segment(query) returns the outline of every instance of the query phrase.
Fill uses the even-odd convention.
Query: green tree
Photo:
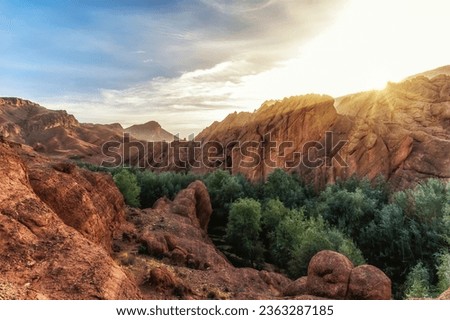
[[[206,176],[205,183],[209,192],[214,210],[221,214],[225,214],[230,208],[231,203],[243,196],[243,188],[239,181],[240,178],[231,175],[228,171],[222,170],[216,170]]]
[[[450,288],[450,254],[449,252],[445,252],[438,255],[438,264],[437,269],[438,283],[437,287],[438,293],[441,293],[445,291]]]
[[[233,203],[230,210],[226,236],[228,241],[232,246],[235,252],[239,254],[244,258],[249,260],[252,264],[261,260],[263,251],[259,238],[261,230],[261,206],[259,202],[253,199],[245,198],[244,199],[240,199]]]
[[[136,176],[127,169],[122,169],[116,173],[113,177],[116,184],[119,189],[123,195],[126,203],[133,207],[140,207],[139,197],[140,193],[140,188],[138,185]]]
[[[299,208],[304,205],[305,195],[304,190],[299,179],[291,174],[287,173],[281,169],[275,169],[268,177],[263,187],[263,191],[265,199],[279,199],[286,207],[291,208]]]
[[[405,297],[409,299],[414,298],[426,298],[430,297],[430,277],[428,269],[424,266],[422,262],[420,262],[415,266],[414,266],[410,272],[407,277],[406,284]]]
[[[284,206],[282,202],[278,199],[271,199],[263,206],[261,221],[263,234],[264,234],[266,239],[271,242],[274,240],[274,232],[282,220],[289,214],[290,210]]]
[[[280,266],[287,269],[289,275],[294,278],[301,276],[306,274],[309,262],[316,253],[323,250],[333,250],[341,253],[350,258],[356,266],[365,262],[360,250],[356,246],[353,241],[344,235],[341,231],[329,227],[322,217],[306,217],[302,210],[290,210],[282,218],[275,229],[271,242],[270,251],[272,258]]]

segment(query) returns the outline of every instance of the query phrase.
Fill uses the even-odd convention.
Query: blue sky
[[[443,0],[415,1],[311,0],[201,0],[151,1],[147,0],[25,1],[0,1],[0,96],[18,96],[55,109],[66,109],[82,121],[103,123],[120,122],[125,126],[150,120],[158,121],[171,132],[184,134],[196,133],[215,120],[219,120],[230,112],[255,109],[266,99],[313,92],[339,95],[382,86],[389,80],[398,80],[411,74],[446,64],[450,53],[446,33],[450,28],[448,4]]]

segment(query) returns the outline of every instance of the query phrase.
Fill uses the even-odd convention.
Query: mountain
[[[404,80],[409,80],[413,79],[417,77],[423,76],[431,79],[439,75],[446,75],[450,76],[450,65],[445,66],[439,67],[438,68],[420,73],[409,77]]]
[[[430,79],[422,76],[399,83],[389,83],[384,90],[366,92],[345,96],[336,101],[331,96],[311,95],[286,98],[282,100],[265,103],[254,113],[233,113],[220,122],[216,122],[201,132],[195,140],[200,142],[203,149],[208,148],[208,141],[217,141],[220,145],[215,162],[191,169],[197,172],[206,172],[219,168],[227,168],[234,173],[241,173],[253,180],[264,180],[277,166],[293,173],[297,172],[308,182],[314,183],[317,187],[356,175],[373,179],[380,175],[388,179],[395,188],[400,189],[408,187],[423,179],[434,177],[450,180],[450,76],[443,74]],[[194,155],[198,162],[203,164],[208,163],[209,152]]]
[[[151,141],[158,140],[173,141],[173,136],[162,128],[157,122],[151,121],[143,125],[137,125],[124,130],[120,124],[101,124],[81,123],[72,115],[63,110],[50,110],[30,101],[18,98],[0,98],[0,136],[14,142],[28,145],[40,153],[55,156],[82,160],[100,165],[105,158],[102,151],[102,146],[108,142],[115,142],[120,145],[126,146],[136,139]],[[120,154],[126,159],[135,157],[135,149],[125,154]],[[130,132],[132,136],[124,142],[124,132]]]
[[[149,141],[166,141],[170,142],[174,140],[174,135],[163,129],[159,123],[155,121],[150,121],[144,124],[134,125],[123,130],[126,133],[128,133],[138,140]]]
[[[123,130],[120,124],[105,125],[93,124],[85,124],[79,123],[75,117],[62,110],[50,110],[30,101],[17,98],[0,98],[0,134],[9,140],[24,144],[30,145],[36,150],[47,154],[74,157],[94,156],[100,154],[100,147],[104,142],[112,140],[122,141]]]

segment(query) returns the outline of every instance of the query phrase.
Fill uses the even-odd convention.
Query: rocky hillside
[[[450,65],[446,65],[448,66],[444,66],[431,70],[427,71],[411,76],[404,80],[411,80],[417,77],[422,76],[429,78],[433,78],[439,75],[446,75],[450,76]]]
[[[290,171],[300,173],[306,180],[319,186],[355,175],[372,179],[379,175],[388,178],[396,188],[404,188],[422,179],[433,177],[450,179],[450,76],[441,75],[431,79],[420,77],[397,84],[391,82],[384,90],[360,93],[341,98],[336,101],[330,96],[309,95],[289,98],[278,101],[265,103],[254,113],[238,113],[231,114],[221,122],[216,122],[199,134],[196,139],[206,146],[209,141],[220,141],[219,155],[223,157],[212,165],[193,170],[203,172],[219,167],[228,167],[235,173],[242,173],[252,180],[262,180],[278,166]],[[208,163],[206,156],[211,155],[205,152],[196,158],[203,157],[201,163]],[[252,148],[244,148],[248,142],[253,143]]]
[[[111,140],[116,140],[121,141],[123,129],[120,124],[104,125],[82,124],[77,121],[74,116],[69,114],[65,111],[59,110],[56,111],[47,109],[39,105],[29,101],[16,98],[0,98],[0,134],[9,140],[29,145],[39,152],[54,155],[60,155],[70,157],[91,157],[100,154],[100,146],[105,142]]]
[[[166,141],[170,142],[174,140],[174,135],[163,129],[159,123],[155,121],[150,121],[144,124],[134,125],[123,130],[126,133],[128,133],[134,137],[139,140],[148,141]]]
[[[101,177],[72,167],[53,165],[30,150],[26,151],[19,145],[6,142],[2,140],[0,144],[0,172],[2,176],[0,183],[0,279],[0,288],[6,288],[4,293],[0,291],[1,298],[40,299],[134,299],[142,297],[134,282],[111,257],[109,253],[111,240],[125,219],[122,196],[115,187],[111,177],[105,175]],[[47,194],[64,185],[71,185],[78,192],[74,193],[68,188],[61,190],[56,203],[54,198]],[[47,181],[42,181],[41,171],[45,171]]]
[[[0,299],[256,299],[278,299],[287,297],[296,299],[329,298],[348,299],[389,299],[391,295],[390,279],[373,267],[356,268],[342,255],[331,252],[322,252],[311,262],[307,277],[294,282],[281,274],[269,271],[260,271],[250,268],[235,268],[213,244],[206,233],[212,210],[209,195],[203,183],[196,181],[178,194],[174,200],[160,199],[152,209],[140,210],[126,208],[122,197],[110,175],[85,171],[65,162],[56,162],[40,155],[28,147],[1,139],[0,144],[0,227]]]
[[[0,98],[0,135],[11,141],[28,145],[43,154],[68,158],[81,158],[88,162],[100,164],[104,158],[101,148],[104,143],[117,140],[121,145],[124,141],[124,131],[132,134],[131,141],[137,139],[149,141],[174,141],[173,135],[166,131],[156,122],[151,121],[143,125],[137,125],[124,130],[120,124],[103,125],[99,124],[81,123],[73,116],[62,110],[50,110],[30,101],[17,98]]]

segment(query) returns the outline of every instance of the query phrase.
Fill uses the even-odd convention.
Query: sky
[[[51,109],[64,109],[73,114],[82,122],[107,123],[119,122],[124,126],[155,120],[172,133],[183,136],[199,133],[203,128],[235,111],[254,111],[266,100],[310,93],[328,94],[336,97],[360,91],[383,88],[388,81],[399,81],[413,74],[450,64],[450,44],[448,40],[450,3],[446,0],[168,0],[57,0],[1,0],[0,5],[0,96],[13,96],[31,100]]]

